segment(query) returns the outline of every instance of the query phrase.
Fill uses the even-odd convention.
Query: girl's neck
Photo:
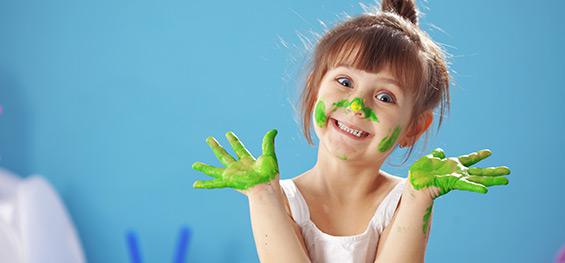
[[[375,192],[383,183],[387,178],[379,171],[384,160],[381,160],[370,163],[352,160],[342,160],[332,155],[318,147],[318,158],[316,164],[309,172],[310,176],[309,180],[316,191],[337,202],[349,202],[366,198]]]

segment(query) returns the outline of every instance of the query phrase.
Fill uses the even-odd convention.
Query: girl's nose
[[[365,117],[364,110],[365,106],[364,103],[364,99],[360,97],[356,97],[352,99],[350,103],[349,108],[354,114],[354,115],[358,117],[363,118]]]
[[[345,110],[349,113],[353,113],[354,116],[361,118],[365,118],[365,115],[363,110],[354,110],[350,108],[352,107],[349,107]]]
[[[365,117],[363,111],[359,111],[361,110],[354,112],[354,115],[360,118],[364,118]]]

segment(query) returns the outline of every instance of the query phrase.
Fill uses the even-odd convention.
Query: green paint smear
[[[337,108],[348,108],[350,109],[354,112],[359,112],[359,111],[364,113],[364,118],[369,119],[375,122],[379,122],[378,118],[375,113],[371,108],[365,106],[363,100],[363,99],[357,97],[349,101],[345,99],[334,103],[333,106]]]
[[[380,152],[384,152],[388,150],[393,146],[397,139],[399,135],[401,130],[399,126],[397,126],[391,135],[384,138],[383,138],[379,144],[378,149]]]
[[[345,155],[341,155],[337,157],[340,159],[343,160],[348,160],[348,157]]]
[[[424,235],[426,235],[429,225],[429,220],[430,222],[431,215],[433,204],[428,208],[427,208],[426,212],[423,217],[423,229]]]
[[[274,179],[279,172],[277,159],[275,154],[274,141],[277,132],[276,128],[266,133],[263,139],[262,150],[262,154],[259,158],[255,159],[232,132],[228,132],[226,136],[238,156],[238,161],[227,153],[225,149],[220,146],[212,136],[207,141],[216,156],[226,168],[215,167],[199,162],[195,162],[192,166],[192,168],[215,178],[211,180],[198,180],[194,182],[193,187],[198,188],[210,189],[217,188],[225,188],[227,187],[241,190],[245,190],[256,185],[269,182]]]
[[[489,156],[490,150],[483,150],[467,155],[446,158],[442,149],[436,148],[429,154],[422,157],[409,167],[409,179],[414,189],[418,190],[430,187],[435,187],[439,188],[440,192],[436,198],[453,190],[461,190],[482,193],[488,193],[487,187],[498,185],[504,185],[508,184],[508,180],[504,175],[510,174],[510,169],[505,166],[481,168],[473,167],[467,167]]]
[[[324,102],[321,100],[319,100],[316,105],[315,110],[315,119],[316,123],[320,128],[324,128],[326,125],[327,121],[327,117],[326,113],[325,106]]]

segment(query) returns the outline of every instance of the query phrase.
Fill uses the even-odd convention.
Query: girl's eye
[[[351,87],[351,82],[348,78],[342,77],[340,77],[336,79],[340,84],[347,87]]]
[[[386,93],[381,93],[377,95],[376,94],[376,99],[387,103],[393,103],[394,101],[393,97],[390,95]]]

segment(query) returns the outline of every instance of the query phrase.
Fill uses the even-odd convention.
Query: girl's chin
[[[339,159],[352,161],[353,160],[374,160],[381,157],[378,152],[377,154],[377,149],[374,149],[374,153],[371,153],[370,149],[366,148],[371,146],[369,143],[364,143],[360,144],[352,143],[349,140],[339,137],[339,135],[334,137],[335,136],[330,133],[324,135],[323,141],[324,149],[320,149],[325,151],[327,156],[332,156]]]
[[[362,150],[360,146],[352,145],[345,142],[341,141],[328,140],[325,148],[327,149],[328,155],[337,157],[338,158],[343,159],[347,158],[348,159],[356,159]]]
[[[342,151],[338,149],[339,150],[334,150],[328,153],[328,156],[332,156],[329,158],[339,162],[340,160],[345,161],[358,163],[363,162],[372,163],[375,157],[365,155],[364,153],[360,152],[348,152]]]

